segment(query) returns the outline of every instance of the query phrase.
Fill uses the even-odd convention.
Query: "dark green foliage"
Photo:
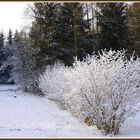
[[[78,56],[78,59],[82,59],[85,54],[92,51],[88,51],[91,47],[91,42],[88,38],[88,34],[87,29],[89,26],[84,18],[83,5],[79,3],[49,3],[43,2],[45,3],[35,3],[33,13],[34,11],[34,21],[32,24],[32,28],[30,32],[30,36],[32,43],[33,47],[39,47],[40,51],[37,57],[39,65],[39,67],[43,67],[47,65],[48,64],[52,64],[56,61],[59,60],[70,66],[74,61],[74,57]],[[48,58],[44,60],[44,58]]]
[[[88,49],[89,45],[87,35],[88,37],[88,32],[87,32],[89,27],[88,23],[84,18],[83,4],[81,3],[63,3],[60,8],[59,16],[58,17],[58,21],[55,30],[55,41],[58,47],[70,53],[63,54],[65,55],[64,58],[67,59],[66,55],[67,56],[69,56],[69,58],[74,59],[72,58],[76,56],[80,59],[81,59]]]
[[[13,41],[15,43],[16,43],[21,40],[20,37],[19,33],[20,35],[20,33],[16,30],[14,34]]]
[[[4,50],[4,34],[2,33],[0,33],[0,66],[1,66],[5,59]]]
[[[9,52],[6,48],[5,45],[5,41],[4,34],[2,33],[0,33],[0,84],[7,84],[11,82],[9,82],[10,74],[11,67],[6,65],[7,57],[8,59]]]
[[[127,27],[127,16],[128,18],[126,11],[126,5],[123,3],[102,3],[98,5],[101,11],[97,14],[99,14],[98,20],[99,19],[97,24],[98,24],[100,28],[101,40],[100,49],[104,48],[109,49],[111,48],[115,50],[119,50],[127,47],[125,45]]]
[[[1,31],[0,36],[0,49],[3,49],[4,45],[4,35]]]
[[[140,3],[134,3],[130,6],[129,7],[128,9],[127,7],[127,12],[129,16],[128,19],[128,26],[129,26],[127,34],[128,34],[128,38],[127,45],[130,53],[133,53],[131,52],[135,51],[135,55],[136,55],[140,56]]]
[[[39,48],[40,51],[38,53],[36,57],[37,61],[37,66],[38,68],[43,70],[46,65],[49,64],[53,63],[53,62],[55,58],[55,51],[53,48],[53,43],[54,45],[53,38],[54,27],[55,25],[56,13],[58,4],[56,3],[47,3],[43,2],[45,3],[35,3],[34,6],[33,10],[34,16],[34,22],[32,23],[32,27],[30,32],[29,35],[31,39],[32,45],[32,47]]]
[[[13,41],[13,34],[10,28],[9,33],[7,38],[8,40],[8,44],[11,45],[12,45]]]

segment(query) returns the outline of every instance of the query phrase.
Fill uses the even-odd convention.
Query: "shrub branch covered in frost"
[[[49,66],[46,68],[46,72],[40,77],[40,87],[44,93],[48,96],[48,98],[61,104],[65,105],[65,101],[64,96],[69,93],[70,89],[69,79],[67,77],[68,74],[70,74],[71,68],[69,68],[65,66],[61,63],[57,62],[59,63],[54,64],[54,66]]]
[[[140,58],[135,59],[131,56],[130,60],[126,59],[125,55],[125,51],[110,51],[108,52],[104,51],[98,56],[94,55],[91,57],[87,57],[83,62],[77,61],[74,63],[73,68],[69,68],[62,65],[57,64],[52,68],[47,68],[43,76],[41,76],[40,82],[40,86],[43,90],[48,96],[49,98],[54,99],[61,103],[66,109],[70,110],[73,114],[81,119],[85,120],[89,119],[92,125],[96,125],[99,129],[104,130],[107,134],[109,133],[118,134],[119,129],[126,119],[131,116],[137,111],[138,107],[138,103],[140,99]]]

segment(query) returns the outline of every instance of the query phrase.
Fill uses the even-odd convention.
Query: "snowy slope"
[[[96,131],[96,128],[88,127],[82,124],[68,112],[63,110],[60,110],[55,104],[44,97],[38,97],[26,93],[22,93],[20,90],[16,90],[16,87],[12,86],[0,86],[0,137],[93,137],[100,136],[100,133]]]
[[[24,93],[19,90],[14,86],[0,86],[0,137],[103,137],[104,135],[95,128],[97,127],[89,127],[81,123],[74,117],[68,112],[63,110],[59,109],[56,104],[50,101],[45,97],[39,97],[25,93]],[[140,137],[140,112],[135,119],[129,119],[123,127],[122,127],[120,135],[117,137],[129,137],[133,136]]]
[[[140,111],[139,114],[138,112],[134,118],[130,118],[127,120],[126,121],[120,130],[120,134],[118,134],[122,137],[139,137],[140,139]]]

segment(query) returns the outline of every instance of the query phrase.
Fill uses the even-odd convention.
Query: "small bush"
[[[70,74],[71,68],[69,68],[63,65],[63,64],[59,62],[55,64],[53,65],[55,66],[47,66],[46,71],[42,76],[41,74],[40,81],[40,87],[44,93],[48,96],[48,98],[62,105],[60,106],[63,107],[65,106],[65,98],[64,96],[70,92],[70,88],[69,79],[67,77],[68,74]]]
[[[52,68],[47,68],[43,76],[41,76],[40,82],[40,86],[43,91],[47,94],[49,98],[56,100],[64,107],[72,112],[76,116],[86,122],[90,120],[90,125],[96,125],[98,129],[104,130],[106,134],[111,133],[118,134],[119,130],[121,126],[127,118],[133,115],[137,111],[138,107],[138,103],[140,99],[140,58],[135,59],[131,56],[130,60],[126,59],[125,55],[125,51],[110,51],[108,52],[104,51],[98,56],[94,55],[90,57],[87,57],[84,61],[80,62],[81,61],[75,61],[72,68],[65,67],[64,65],[57,64]]]

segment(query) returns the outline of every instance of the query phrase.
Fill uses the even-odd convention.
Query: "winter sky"
[[[31,24],[31,18],[30,21],[27,15],[26,17],[25,11],[28,6],[26,5],[30,5],[34,3],[32,2],[0,2],[0,33],[1,31],[5,34],[7,34],[10,28],[13,31],[17,30],[15,29],[21,30],[23,27],[25,27],[23,28],[28,30],[28,26],[29,28]]]
[[[29,22],[25,17],[25,10],[28,4],[31,4],[31,2],[0,2],[0,31],[4,32],[4,34],[7,34],[10,28],[11,28],[12,31],[15,31],[16,29],[21,30],[26,24],[26,27],[29,23]]]

